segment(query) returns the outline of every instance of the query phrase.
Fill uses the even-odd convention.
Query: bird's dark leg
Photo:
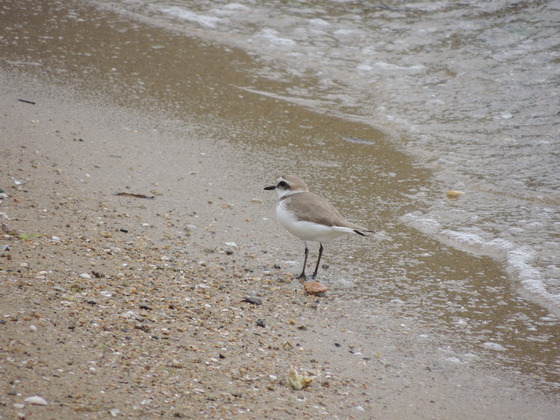
[[[305,272],[307,260],[308,258],[309,250],[307,246],[306,242],[304,242],[305,248],[305,255],[303,264],[303,268],[301,273],[298,278],[303,279],[307,278],[306,277]]]
[[[318,270],[323,251],[323,246],[321,242],[320,244],[319,253],[317,263],[313,274],[312,276],[313,280],[317,275]]]

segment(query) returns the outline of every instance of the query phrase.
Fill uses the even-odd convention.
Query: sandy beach
[[[189,130],[155,129],[161,118],[95,102],[32,78],[3,72],[0,99],[3,164],[0,172],[2,232],[0,313],[1,363],[0,418],[255,418],[474,418],[551,419],[557,412],[557,397],[525,390],[521,379],[445,359],[446,350],[421,337],[431,334],[386,307],[356,312],[357,303],[329,290],[324,297],[307,296],[293,274],[298,270],[282,264],[285,243],[297,247],[275,224],[273,210],[275,199],[262,190],[272,179],[254,179],[226,145],[216,145],[190,134]],[[304,390],[295,390],[286,382],[291,367],[313,380]],[[261,305],[245,302],[245,298],[260,298]]]
[[[429,191],[430,172],[384,140],[387,134],[374,127],[318,113],[270,94],[296,88],[289,79],[280,83],[256,76],[256,60],[236,49],[142,24],[80,2],[62,3],[53,9],[30,0],[5,8],[5,50],[0,61],[0,223],[0,419],[209,418],[222,419],[553,419],[560,404],[555,373],[557,329],[547,311],[517,296],[497,261],[451,249],[398,222],[398,216],[412,211],[409,192],[422,190],[441,200],[439,189]],[[353,210],[352,219],[377,231],[367,238],[347,238],[328,245],[318,280],[331,289],[322,296],[307,295],[298,279],[304,252],[300,241],[281,229],[274,217],[275,194],[262,188],[275,182],[281,169],[293,172]],[[529,331],[522,321],[526,312],[544,319],[538,331]],[[364,169],[352,181],[339,175],[357,165]],[[310,265],[318,249],[312,244]],[[355,261],[369,261],[371,266],[361,267]],[[346,188],[351,181],[358,185],[351,192]],[[446,276],[428,278],[435,271]]]

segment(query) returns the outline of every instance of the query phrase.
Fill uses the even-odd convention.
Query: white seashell
[[[130,311],[123,313],[121,316],[127,319],[132,319],[136,317],[137,316],[133,311]]]
[[[34,405],[40,405],[44,406],[48,405],[47,401],[41,397],[37,396],[32,396],[25,399],[24,402]]]
[[[292,367],[289,370],[287,378],[287,382],[288,386],[295,390],[301,390],[307,387],[314,379],[306,374],[300,374],[297,370]]]
[[[120,409],[114,408],[110,410],[109,409],[110,414],[114,417],[118,416],[119,415],[123,413],[119,410]]]

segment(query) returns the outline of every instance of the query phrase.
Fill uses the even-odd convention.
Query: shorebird
[[[373,231],[347,221],[329,202],[310,191],[304,181],[293,175],[279,177],[276,185],[265,187],[264,190],[276,190],[278,197],[276,212],[277,218],[280,224],[293,235],[299,238],[304,242],[305,254],[302,271],[299,278],[306,278],[305,270],[309,252],[307,241],[314,241],[320,243],[318,259],[312,278],[316,278],[323,251],[323,243],[327,243],[346,234],[354,233],[362,236]]]

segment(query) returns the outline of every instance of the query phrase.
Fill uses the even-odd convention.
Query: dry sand
[[[127,418],[401,418],[472,419],[483,418],[550,419],[558,414],[557,397],[529,391],[515,378],[446,359],[446,349],[422,338],[431,334],[384,307],[355,310],[361,302],[348,300],[334,287],[323,297],[306,296],[293,274],[300,269],[286,266],[281,245],[292,239],[280,234],[272,215],[275,198],[261,189],[275,179],[255,179],[227,145],[216,145],[191,133],[188,127],[158,129],[161,119],[88,101],[75,92],[63,91],[19,75],[0,74],[1,148],[0,186],[5,194],[0,201],[0,219],[4,225],[0,243],[0,418],[56,419]],[[291,367],[314,379],[306,389],[294,391],[285,381]],[[34,405],[25,399],[39,395],[48,405]],[[262,299],[262,306],[242,301],[247,297]],[[146,195],[154,198],[116,195],[121,192]]]

